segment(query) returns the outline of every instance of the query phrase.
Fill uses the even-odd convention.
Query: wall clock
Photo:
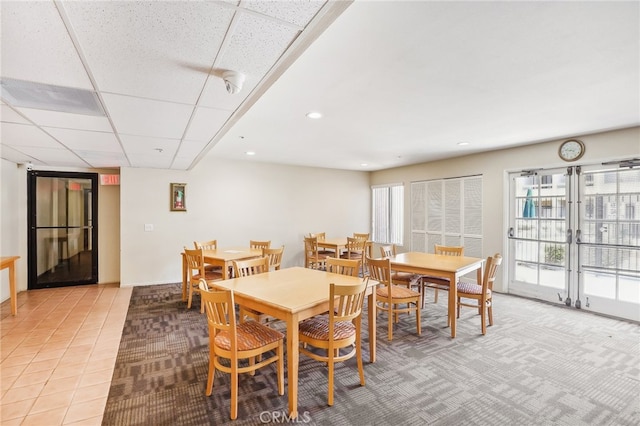
[[[558,151],[559,155],[562,160],[571,162],[580,159],[584,154],[585,150],[585,146],[583,142],[579,140],[575,139],[570,139],[563,142],[560,146]]]

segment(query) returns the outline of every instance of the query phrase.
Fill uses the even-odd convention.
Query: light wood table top
[[[484,259],[464,256],[452,256],[418,252],[399,253],[394,257],[390,257],[392,270],[411,273],[441,277],[449,279],[450,284],[449,293],[448,315],[451,328],[451,337],[456,338],[456,319],[457,283],[462,276],[473,271],[477,271],[477,278],[478,282],[482,282],[482,278]]]
[[[356,285],[362,282],[362,278],[336,274],[323,271],[299,267],[293,267],[245,277],[213,282],[209,285],[214,288],[233,290],[236,303],[285,321],[287,326],[287,367],[289,410],[292,417],[297,417],[299,347],[298,324],[303,320],[327,311],[329,304],[329,283],[344,285]],[[375,300],[375,286],[379,283],[370,280],[368,288],[368,312],[370,351],[370,361],[375,362],[376,329]]]

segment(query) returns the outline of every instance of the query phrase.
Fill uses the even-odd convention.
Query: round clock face
[[[568,140],[562,143],[559,149],[559,155],[563,160],[568,161],[575,161],[582,157],[584,153],[585,148],[583,143],[579,140],[571,139],[573,140]]]

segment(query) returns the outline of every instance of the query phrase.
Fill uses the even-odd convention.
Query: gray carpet
[[[598,425],[640,425],[640,325],[599,316],[586,312],[505,295],[495,295],[494,324],[485,335],[481,337],[479,315],[471,308],[464,309],[458,324],[457,338],[452,340],[446,327],[446,296],[437,304],[429,303],[422,314],[423,336],[416,336],[414,318],[404,315],[395,329],[393,343],[386,340],[386,321],[380,315],[378,325],[378,358],[375,364],[369,364],[368,339],[364,349],[366,387],[360,387],[355,358],[336,367],[335,403],[331,408],[326,405],[327,379],[325,366],[301,355],[299,387],[299,423],[314,425]],[[199,298],[188,311],[178,284],[134,287],[102,425],[216,425],[229,423],[229,375],[216,374],[212,397],[204,396],[208,364],[208,334],[204,315],[199,314]],[[241,375],[239,386],[239,416],[234,425],[254,425],[286,422],[287,397],[276,395],[275,366],[271,365],[253,376]]]

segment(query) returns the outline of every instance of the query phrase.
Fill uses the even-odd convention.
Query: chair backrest
[[[366,242],[369,238],[369,234],[354,232],[353,234],[353,238],[356,238],[360,240],[365,240]]]
[[[359,239],[354,237],[347,237],[347,242],[345,248],[347,252],[349,257],[351,257],[355,255],[359,255],[363,256],[365,251],[365,247],[368,240],[363,239]],[[364,258],[361,259],[364,260]]]
[[[371,278],[377,281],[381,284],[388,286],[391,284],[391,260],[387,258],[379,259],[366,258],[369,269],[369,273]]]
[[[329,310],[330,321],[329,322],[329,336],[333,336],[333,322],[350,321],[361,315],[366,290],[369,278],[365,277],[359,285],[337,285],[333,283],[330,284],[330,300],[333,300],[333,309]]]
[[[308,260],[312,259],[317,261],[318,249],[318,238],[315,236],[309,236],[304,238],[305,246],[305,259]]]
[[[204,277],[205,273],[205,269],[203,249],[188,249],[184,246],[184,253],[187,269],[189,281],[191,281],[193,276],[199,274]]]
[[[486,261],[484,275],[483,279],[482,288],[483,293],[486,293],[487,289],[493,290],[493,285],[496,279],[498,266],[502,263],[502,257],[498,252],[492,256],[488,257]]]
[[[271,241],[264,241],[250,240],[250,248],[259,249],[271,248],[270,247]]]
[[[352,276],[356,277],[359,276],[360,261],[355,259],[345,259],[330,257],[328,257],[325,262],[326,266],[326,271],[329,272]]]
[[[209,329],[209,338],[211,343],[219,331],[227,331],[229,335],[231,351],[234,351],[237,347],[236,323],[235,306],[233,293],[231,290],[213,291],[209,290],[205,280],[200,278],[199,283],[200,293],[204,304],[207,315],[207,321]]]
[[[194,241],[194,246],[197,250],[201,248],[205,250],[217,250],[217,240],[209,240],[211,241],[206,241],[202,242]]]
[[[318,233],[311,233],[310,232],[309,237],[317,237],[317,240],[320,241],[324,241],[326,238],[326,232],[322,232]]]
[[[262,254],[269,259],[269,267],[279,271],[281,265],[284,249],[284,245],[279,248],[262,248]]]
[[[382,245],[384,246],[380,246],[380,248],[381,256],[386,258],[388,257],[392,257],[396,256],[396,246],[394,245]]]
[[[261,257],[257,258],[244,260],[237,260],[233,261],[233,268],[235,277],[241,277],[265,273],[269,271],[269,257]]]
[[[464,254],[464,247],[462,246],[447,246],[435,244],[434,247],[434,253],[436,254],[454,256],[463,256]]]

